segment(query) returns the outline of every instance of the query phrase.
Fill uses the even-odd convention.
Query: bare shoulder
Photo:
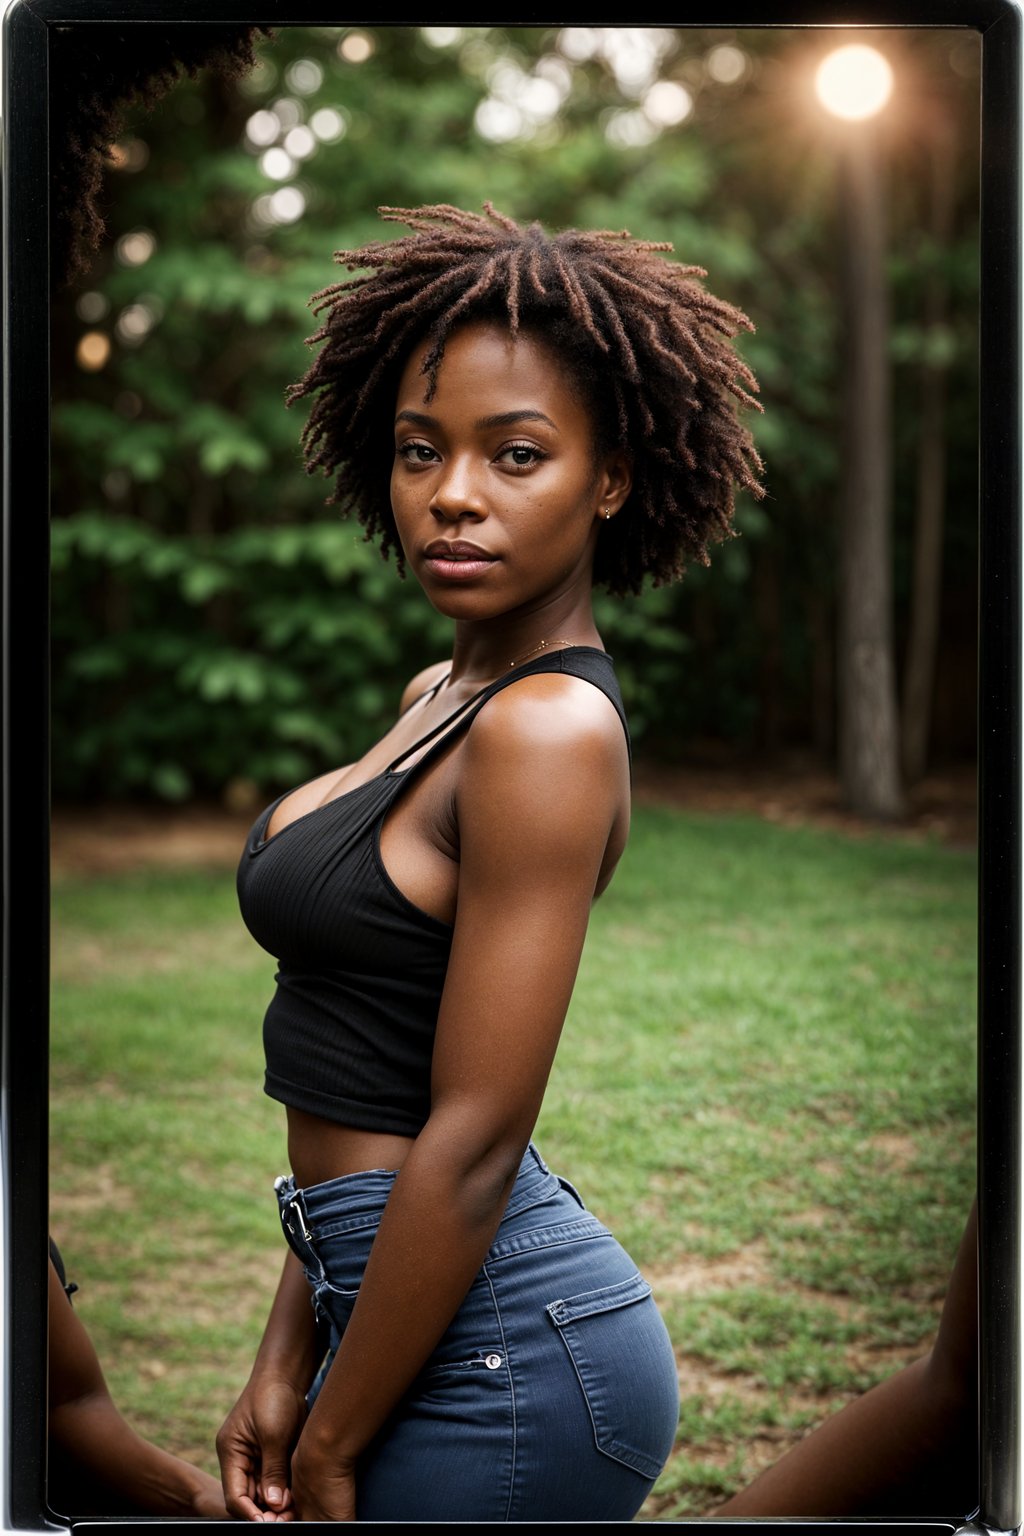
[[[404,713],[419,697],[442,679],[450,669],[451,663],[450,660],[435,663],[417,673],[406,686],[400,699],[399,714]]]
[[[500,775],[509,771],[553,784],[557,780],[581,789],[587,781],[596,779],[629,796],[628,748],[623,726],[615,706],[602,690],[582,678],[563,673],[540,673],[519,679],[493,696],[472,722],[466,745],[466,769],[474,775]]]

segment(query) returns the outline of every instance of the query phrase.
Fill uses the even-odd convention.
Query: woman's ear
[[[598,480],[599,499],[597,509],[597,515],[600,520],[609,519],[617,513],[628,498],[632,485],[632,464],[628,454],[620,451],[610,456],[605,462]]]

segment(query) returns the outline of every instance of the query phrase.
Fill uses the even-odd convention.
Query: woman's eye
[[[526,444],[512,444],[503,449],[497,457],[516,468],[527,468],[542,460],[545,456],[541,450],[534,446]]]
[[[397,454],[408,463],[419,464],[427,464],[435,462],[437,455],[434,449],[425,443],[415,442],[407,442],[398,446]]]

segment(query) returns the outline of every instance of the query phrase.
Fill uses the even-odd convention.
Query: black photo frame
[[[2,1102],[0,1102],[0,1250],[2,1250],[3,1307],[0,1313],[0,1530],[40,1530],[56,1526],[45,1505],[49,757],[48,759],[48,332],[47,55],[51,28],[88,22],[307,25],[358,21],[322,0],[14,0],[3,22],[3,284],[4,446],[3,847],[4,847]],[[1021,1527],[1021,0],[779,0],[770,8],[738,0],[690,10],[681,23],[692,27],[962,27],[979,32],[982,46],[979,743],[979,1220],[980,1220],[980,1506],[969,1527],[992,1532]],[[827,1529],[887,1528],[883,1519],[828,1521]],[[927,1530],[953,1531],[959,1522],[906,1520]],[[679,16],[644,15],[644,24],[680,25]],[[538,14],[515,18],[517,24],[543,24]]]

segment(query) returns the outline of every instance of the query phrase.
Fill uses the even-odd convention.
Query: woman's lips
[[[424,550],[424,563],[427,570],[441,579],[458,581],[472,579],[484,573],[496,563],[497,558],[476,546],[468,543],[456,542],[449,544],[443,541],[435,541]]]
[[[467,580],[478,576],[491,568],[496,562],[493,558],[469,557],[461,557],[457,558],[434,556],[425,558],[425,567],[434,575],[447,580]]]

